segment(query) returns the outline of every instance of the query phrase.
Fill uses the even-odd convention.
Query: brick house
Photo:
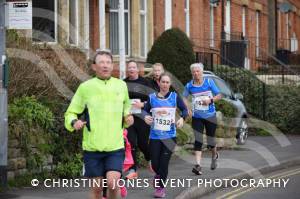
[[[184,31],[190,38],[194,45],[194,50],[200,54],[211,53],[221,54],[222,49],[221,42],[221,32],[224,31],[223,37],[224,41],[245,40],[247,44],[245,51],[246,56],[243,65],[247,68],[255,69],[265,62],[267,58],[276,53],[276,49],[281,47],[282,43],[286,43],[284,48],[298,54],[300,53],[297,42],[300,37],[300,17],[299,13],[300,9],[300,2],[296,0],[286,1],[280,0],[276,1],[264,0],[221,0],[217,1],[201,0],[158,0],[154,2],[154,37],[155,39],[165,30],[171,27],[177,27]],[[289,2],[292,8],[285,13],[279,10],[279,5],[284,2]],[[288,16],[288,22],[284,21],[285,16]],[[275,11],[277,5],[278,19]],[[277,26],[278,31],[275,31]],[[213,61],[216,62],[216,57]]]
[[[184,31],[194,44],[194,49],[198,54],[213,53],[218,56],[213,58],[214,63],[220,62],[220,56],[224,56],[224,46],[236,41],[244,41],[247,45],[236,49],[244,49],[244,58],[239,65],[256,70],[271,55],[275,55],[277,49],[285,49],[299,55],[298,41],[300,37],[300,2],[296,0],[182,0],[124,0],[125,10],[125,42],[127,59],[134,59],[142,63],[146,60],[147,53],[151,48],[154,40],[160,36],[162,32],[172,27],[177,27]],[[73,46],[85,50],[95,50],[99,48],[110,48],[115,56],[116,65],[118,61],[118,0],[49,0],[45,1],[33,0],[33,31],[27,31],[33,37],[33,41],[40,42],[58,43],[67,46]],[[240,51],[227,50],[232,58]],[[49,10],[46,15],[41,9]]]

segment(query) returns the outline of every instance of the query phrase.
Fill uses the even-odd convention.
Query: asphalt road
[[[260,186],[250,186],[248,183],[248,187],[241,187],[235,188],[223,188],[222,190],[215,192],[203,197],[203,199],[223,199],[227,198],[234,199],[273,199],[280,198],[298,199],[300,194],[300,166],[297,167],[289,168],[283,170],[279,170],[275,172],[265,175],[265,179],[268,179],[268,184],[266,180],[264,185],[260,183]],[[257,181],[258,182],[259,178]]]
[[[191,185],[179,186],[172,187],[168,186],[166,199],[175,199],[190,198],[184,195],[194,194],[195,198],[200,198],[204,192],[210,192],[209,187],[197,186],[197,181],[200,180],[226,179],[230,176],[240,173],[246,173],[250,170],[265,167],[269,169],[274,168],[274,166],[280,166],[282,162],[299,157],[300,141],[300,136],[290,136],[276,137],[270,136],[268,137],[250,137],[246,144],[237,150],[220,150],[219,167],[213,171],[210,170],[210,164],[211,160],[210,153],[204,153],[203,162],[203,176],[195,176],[191,171],[194,164],[194,155],[187,153],[182,153],[174,154],[169,166],[169,179],[192,179]],[[89,189],[87,188],[49,188],[41,186],[34,187],[32,186],[25,188],[16,188],[10,189],[3,193],[0,193],[0,198],[7,199],[11,198],[30,199],[78,199],[87,198]],[[300,192],[299,183],[300,185],[299,172],[289,176],[290,180],[285,189],[276,188],[254,189],[242,195],[236,196],[240,198],[245,197],[258,199],[259,197],[265,199],[267,194],[269,198],[297,198]],[[145,187],[141,187],[129,188],[128,193],[128,199],[153,198],[154,189],[151,187]],[[145,169],[139,169],[139,179],[147,179],[151,180],[154,174]],[[218,195],[210,195],[208,197],[215,198],[232,190],[228,189]],[[276,172],[269,175],[275,175],[280,173]],[[286,170],[288,171],[294,169],[294,167]],[[284,174],[293,174],[291,173],[281,173]],[[262,176],[269,176],[265,174]]]

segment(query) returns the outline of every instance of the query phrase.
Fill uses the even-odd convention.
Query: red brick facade
[[[248,48],[248,58],[253,60],[251,64],[252,69],[256,69],[257,65],[256,63],[269,56],[268,50],[269,44],[269,17],[268,0],[250,0],[246,1],[236,0],[231,0],[230,7],[230,29],[231,34],[242,34],[242,11],[245,6],[246,22],[246,37],[249,43]],[[214,9],[214,47],[210,47],[210,5],[209,0],[190,0],[190,38],[193,42],[195,51],[209,51],[220,52],[220,43],[222,27],[222,0]],[[300,7],[300,1],[294,0],[290,0],[290,3],[294,5],[297,9],[297,12],[290,12],[289,17],[290,21],[289,38],[286,37],[286,29],[284,25],[281,25],[281,29],[280,36],[278,33],[278,43],[283,39],[291,39],[293,31],[295,33],[297,38],[300,39],[300,17],[299,13]],[[177,27],[184,31],[185,31],[185,23],[184,0],[172,0],[172,27]],[[154,18],[154,35],[156,39],[164,30],[164,0],[156,0],[154,3],[155,20]],[[257,20],[256,16],[257,10],[259,13],[259,56],[256,55],[257,29]],[[285,21],[281,20],[282,24],[285,24]],[[224,0],[224,5],[226,5],[226,0]],[[224,9],[224,19],[225,17],[225,7]]]
[[[281,12],[277,11],[277,23],[277,42],[275,42],[274,32],[276,26],[270,31],[270,17],[276,14],[269,13],[271,9],[268,0],[230,0],[230,33],[233,35],[241,35],[243,30],[242,25],[242,20],[243,6],[245,9],[245,14],[246,18],[245,23],[245,35],[248,41],[247,56],[250,60],[252,69],[257,69],[257,63],[270,55],[269,47],[273,42],[277,43],[277,48],[285,48],[289,49],[291,43],[290,40],[294,34],[300,40],[300,0],[288,0],[295,7],[294,11],[288,13],[289,17],[289,36],[287,36],[286,14]],[[213,8],[214,12],[214,46],[211,46],[210,33],[210,4],[209,0],[189,0],[190,24],[190,38],[194,45],[195,52],[211,52],[220,53],[221,45],[221,33],[223,29],[222,24],[222,0]],[[98,0],[90,0],[90,45],[93,50],[99,48],[99,9]],[[165,0],[153,0],[153,32],[154,40],[160,36],[165,29]],[[186,32],[185,0],[172,0],[172,27],[177,27]],[[257,41],[257,11],[259,14],[259,34],[259,38]],[[225,8],[227,0],[224,0],[224,26],[226,22],[225,17]],[[259,41],[259,54],[257,55],[257,50],[256,45]],[[278,4],[284,1],[278,0]],[[109,23],[108,18],[105,23]],[[297,53],[300,53],[299,47]],[[271,32],[274,35],[270,36]]]
[[[295,6],[296,10],[293,10],[287,13],[280,12],[278,8],[277,11],[278,19],[277,23],[278,43],[277,42],[278,48],[280,48],[289,49],[291,44],[290,43],[289,39],[290,39],[294,36],[294,32],[299,41],[300,37],[300,1],[298,0],[289,0],[288,2],[293,5]],[[298,54],[300,51],[298,47],[298,49]],[[277,2],[280,3],[284,1],[282,1]],[[286,24],[288,23],[289,25]]]

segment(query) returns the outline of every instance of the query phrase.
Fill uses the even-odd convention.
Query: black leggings
[[[161,140],[155,139],[150,139],[150,149],[151,161],[152,167],[158,177],[157,178],[161,179],[160,182],[160,187],[164,187],[162,182],[161,181],[165,182],[167,178],[168,174],[168,168],[170,159],[176,145],[176,138],[172,138],[168,139]]]
[[[217,126],[217,121],[216,116],[212,116],[214,117],[206,118],[207,119],[199,118],[192,118],[192,126],[194,133],[195,138],[194,149],[196,151],[202,151],[203,138],[203,134],[204,128],[205,126],[207,138],[207,147],[210,148],[214,148],[216,144],[215,138],[215,134]]]
[[[144,155],[145,159],[148,161],[150,160],[149,147],[149,138],[150,126],[145,123],[142,119],[136,116],[134,116],[134,124],[127,129],[128,130],[128,134],[127,137],[131,145],[132,151],[131,150],[134,161],[134,165],[129,169],[133,169],[136,170],[137,168],[136,164],[137,160],[136,154],[137,148],[137,147],[141,150]]]

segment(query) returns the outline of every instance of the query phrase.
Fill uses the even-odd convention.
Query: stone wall
[[[7,169],[8,171],[7,175],[9,180],[15,179],[15,177],[21,176],[29,172],[30,171],[36,173],[41,172],[42,169],[50,171],[54,168],[52,155],[46,155],[43,162],[42,167],[43,168],[38,168],[32,169],[28,168],[28,161],[24,152],[24,150],[22,146],[22,139],[20,135],[21,134],[14,134],[10,133],[9,135],[8,144],[8,165]],[[38,149],[34,146],[32,145],[31,144],[30,149],[33,153],[33,154],[37,154],[40,153]]]

